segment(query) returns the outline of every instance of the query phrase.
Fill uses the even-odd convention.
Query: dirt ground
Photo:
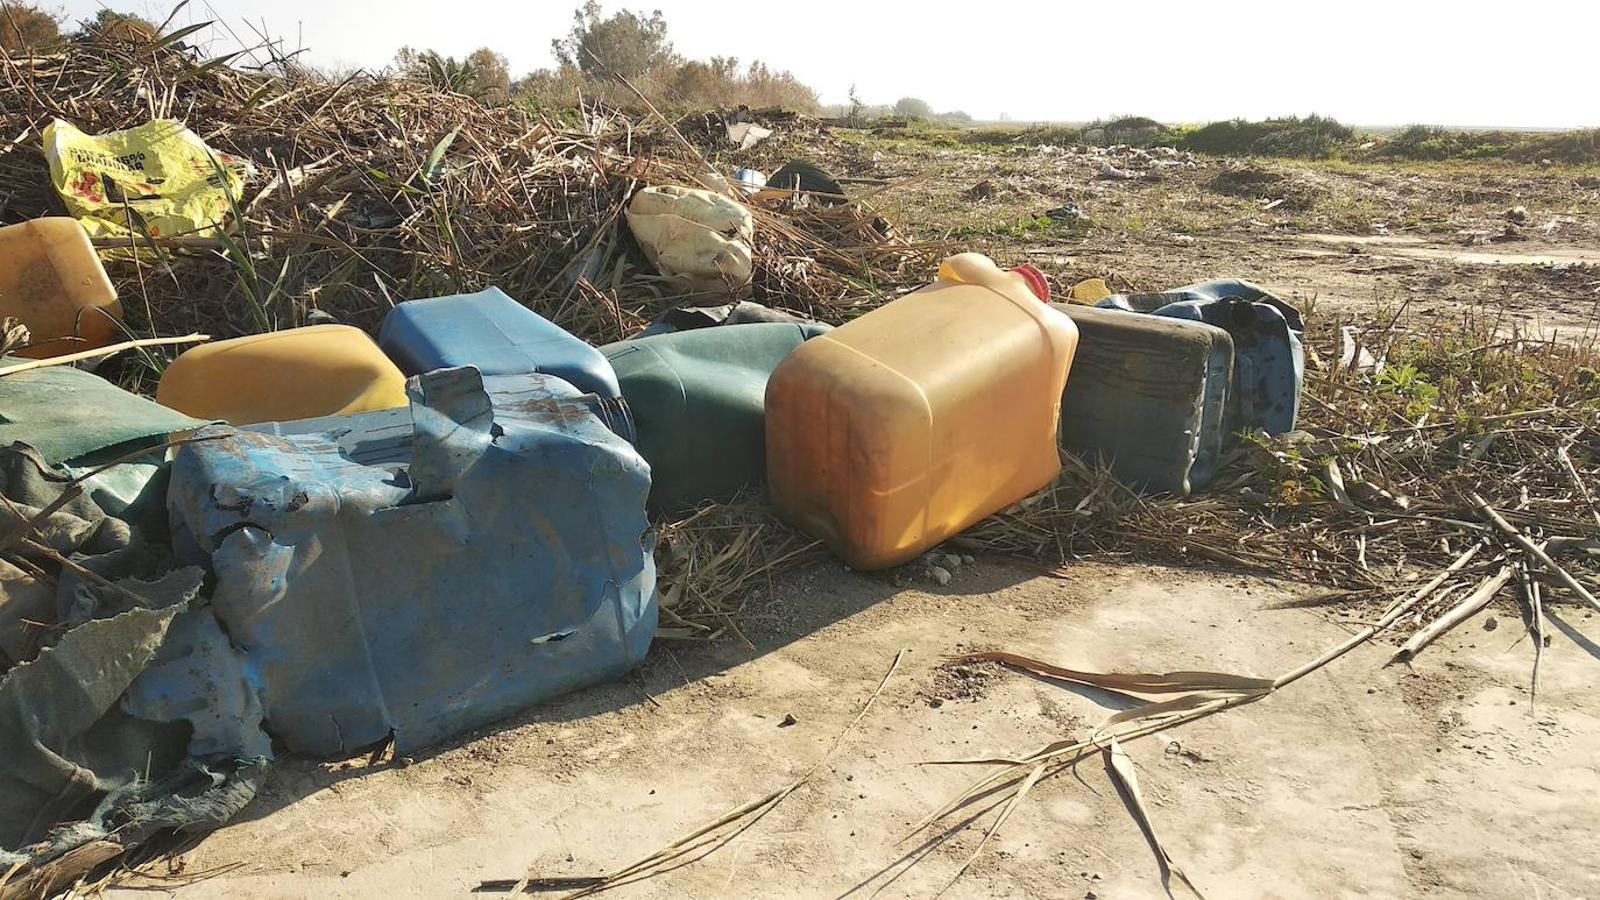
[[[1306,591],[1244,576],[1084,563],[1059,580],[1003,560],[980,559],[945,586],[896,587],[887,579],[819,562],[757,600],[747,628],[754,652],[735,643],[662,645],[629,681],[577,693],[406,766],[287,761],[274,772],[268,791],[241,817],[185,857],[187,872],[223,871],[187,888],[161,888],[180,898],[463,897],[485,879],[590,875],[634,860],[720,812],[781,786],[811,765],[860,708],[902,647],[909,652],[874,707],[814,779],[731,844],[697,863],[615,892],[617,897],[870,897],[911,853],[926,854],[882,891],[884,897],[928,897],[942,889],[980,836],[971,829],[929,847],[909,837],[912,825],[969,784],[975,771],[919,765],[931,760],[1021,752],[1053,739],[1081,734],[1119,705],[1093,689],[1075,691],[983,666],[949,666],[947,653],[1002,648],[1095,670],[1211,669],[1271,677],[1314,657],[1348,632],[1320,610],[1274,608]],[[1496,611],[1421,656],[1413,669],[1383,667],[1387,649],[1371,645],[1276,696],[1128,747],[1165,846],[1208,897],[1585,897],[1600,894],[1600,862],[1593,857],[1600,726],[1589,692],[1600,664],[1600,618],[1564,608],[1536,703],[1527,695],[1531,650],[1517,622]],[[1161,897],[1155,861],[1098,763],[1084,763],[1076,777],[1043,782],[947,897]]]
[[[113,895],[238,898],[466,896],[483,880],[594,875],[635,860],[718,813],[783,785],[813,764],[862,706],[900,649],[909,651],[876,704],[812,781],[729,845],[699,862],[614,892],[617,897],[934,897],[980,839],[978,830],[912,835],[912,826],[978,777],[973,769],[922,765],[931,760],[1024,752],[1053,739],[1082,736],[1118,704],[1094,690],[1074,691],[984,666],[951,666],[946,654],[1000,648],[1090,670],[1213,670],[1272,677],[1316,656],[1356,626],[1326,609],[1281,606],[1315,589],[1225,574],[1084,561],[1057,579],[1003,559],[981,557],[945,586],[849,572],[829,561],[786,576],[750,603],[741,626],[753,644],[660,643],[635,676],[564,698],[410,763],[284,761],[248,812],[181,858],[192,885],[156,879]],[[1494,607],[1422,654],[1412,668],[1383,666],[1392,647],[1371,644],[1270,699],[1129,746],[1156,826],[1174,858],[1209,897],[1599,897],[1600,715],[1590,692],[1600,672],[1600,617],[1562,606],[1536,703],[1528,694],[1532,649],[1513,610]],[[1056,148],[948,149],[865,135],[835,135],[805,148],[843,174],[888,180],[881,200],[920,237],[943,237],[1042,267],[1063,287],[1084,276],[1107,276],[1115,287],[1156,289],[1209,277],[1247,277],[1310,306],[1313,315],[1358,322],[1404,307],[1409,325],[1480,311],[1522,328],[1573,334],[1595,323],[1600,297],[1600,183],[1591,172],[1534,166],[1388,167],[1183,160],[1132,180],[1100,177],[1106,158]],[[1164,896],[1152,854],[1098,762],[1041,784],[947,897],[1132,898]],[[1043,216],[1070,202],[1090,224]]]
[[[1358,323],[1403,308],[1417,322],[1475,312],[1534,332],[1576,334],[1600,322],[1600,168],[1479,162],[1438,163],[1251,160],[1045,146],[986,148],[936,146],[888,134],[837,131],[762,151],[772,163],[791,154],[816,158],[846,177],[882,180],[873,197],[916,237],[986,250],[1004,261],[1030,261],[1054,276],[1059,290],[1084,277],[1105,277],[1114,289],[1156,290],[1211,278],[1242,276],[1331,318]],[[1137,177],[1107,178],[1106,166]]]

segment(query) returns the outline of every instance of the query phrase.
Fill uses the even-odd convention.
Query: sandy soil
[[[933,844],[905,840],[912,824],[963,789],[975,771],[918,765],[929,760],[1019,752],[1060,737],[1080,735],[1119,705],[1100,692],[1069,690],[984,666],[951,667],[943,656],[975,648],[1017,650],[1081,668],[1109,670],[1212,669],[1270,677],[1314,657],[1348,632],[1320,610],[1274,608],[1304,591],[1258,579],[1155,568],[1080,564],[1064,579],[1039,577],[1009,561],[980,559],[945,587],[908,587],[819,562],[757,601],[747,628],[756,651],[732,643],[660,645],[636,678],[569,696],[407,766],[287,761],[245,817],[211,837],[183,860],[188,872],[233,867],[212,879],[168,891],[179,898],[462,897],[487,878],[586,876],[627,863],[730,807],[780,786],[813,764],[868,697],[899,649],[909,653],[875,706],[815,779],[734,842],[697,863],[615,892],[616,897],[870,897],[913,851],[921,860],[883,889],[883,896],[931,897],[944,887],[980,836],[970,829]],[[1527,696],[1531,649],[1515,620],[1480,618],[1418,659],[1414,669],[1384,668],[1385,647],[1369,646],[1268,700],[1129,746],[1157,827],[1173,855],[1208,897],[1579,897],[1600,895],[1600,864],[1591,853],[1600,818],[1600,718],[1587,700],[1600,663],[1599,618],[1563,609],[1564,627],[1547,653],[1538,703]],[[1038,787],[949,897],[1161,897],[1154,859],[1098,763]]]

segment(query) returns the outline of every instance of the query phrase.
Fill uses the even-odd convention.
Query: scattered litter
[[[642,189],[627,206],[627,222],[644,253],[664,278],[675,285],[708,293],[737,294],[747,289],[752,277],[752,245],[755,224],[748,209],[729,198],[700,189],[667,186]]]
[[[1360,340],[1355,326],[1341,326],[1340,333],[1341,349],[1339,363],[1339,370],[1361,374],[1373,374],[1378,370],[1380,363]]]
[[[1101,164],[1100,175],[1101,179],[1116,180],[1133,180],[1140,177],[1138,173],[1127,169],[1121,168],[1108,161]]]
[[[227,421],[239,425],[273,421],[287,421],[392,408],[406,405],[405,376],[365,333],[353,326],[328,324],[258,334],[201,345],[182,353],[163,373],[156,392],[157,403],[199,419]]]
[[[1093,306],[1113,294],[1113,293],[1103,278],[1090,278],[1078,282],[1069,290],[1068,298],[1070,302]]]
[[[767,177],[759,171],[747,168],[741,168],[735,171],[735,182],[746,195],[754,195],[760,192],[767,184]]]
[[[742,490],[763,484],[767,473],[765,398],[769,378],[776,367],[807,340],[831,330],[826,325],[777,322],[755,322],[650,335],[603,346],[599,352],[615,374],[627,407],[632,410],[636,448],[651,468],[651,509],[678,513],[711,502],[728,502]]]
[[[1215,280],[1152,294],[1113,295],[1102,300],[1098,306],[1208,323],[1227,331],[1234,343],[1234,375],[1228,391],[1226,431],[1231,434],[1261,430],[1270,435],[1286,434],[1295,430],[1305,369],[1303,345],[1304,326],[1298,309],[1253,283],[1235,280]]]
[[[740,150],[747,150],[755,146],[773,134],[773,130],[751,122],[736,122],[728,125],[726,129],[728,141]]]
[[[851,567],[867,571],[901,565],[1048,484],[1061,469],[1056,435],[1060,398],[1079,336],[1070,319],[1048,308],[1049,286],[1041,272],[1026,266],[1006,271],[981,254],[967,253],[946,258],[934,283],[883,305],[800,347],[774,370],[765,397],[769,492],[780,516],[819,539]],[[924,322],[938,320],[961,340],[929,343]],[[953,469],[928,456],[929,445],[970,463]]]
[[[1123,483],[1144,490],[1182,495],[1206,486],[1220,465],[1227,431],[1226,410],[1233,378],[1235,343],[1227,331],[1210,323],[1065,304],[1053,304],[1072,319],[1079,330],[1080,342],[1062,400],[1062,445],[1088,459],[1104,460]]]
[[[169,506],[182,555],[214,573],[211,607],[258,677],[267,726],[291,751],[321,756],[345,753],[392,735],[396,751],[408,753],[481,726],[547,697],[621,675],[644,657],[657,623],[655,577],[644,513],[649,473],[641,458],[594,414],[595,399],[548,375],[482,377],[470,367],[418,375],[408,386],[411,407],[317,420],[265,424],[250,431],[203,430],[221,439],[180,447],[172,468]],[[524,503],[540,497],[541,516],[529,518]],[[532,640],[565,632],[560,640]]]

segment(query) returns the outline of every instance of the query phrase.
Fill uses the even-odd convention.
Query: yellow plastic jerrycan
[[[115,291],[83,227],[71,217],[44,217],[0,228],[0,317],[13,317],[28,327],[33,340],[28,348],[15,352],[20,356],[40,358],[101,347],[113,342],[120,333],[121,308]]]
[[[1031,266],[1005,272],[982,254],[966,253],[945,259],[935,282],[802,345],[773,372],[765,395],[769,489],[780,515],[822,541],[854,568],[866,570],[901,565],[980,520],[1048,485],[1060,470],[1057,441],[1060,401],[1079,335],[1070,318],[1046,305],[1049,284]]]
[[[184,352],[166,369],[157,388],[157,402],[196,418],[225,420],[237,425],[296,420],[406,406],[405,377],[362,330],[346,325],[324,324],[248,336],[202,345]]]

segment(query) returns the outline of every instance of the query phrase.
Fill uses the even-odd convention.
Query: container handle
[[[406,388],[411,404],[414,437],[412,459],[408,473],[413,491],[405,503],[427,503],[451,498],[457,483],[477,462],[492,443],[494,424],[493,407],[477,367],[468,366],[431,371],[408,379]]]

